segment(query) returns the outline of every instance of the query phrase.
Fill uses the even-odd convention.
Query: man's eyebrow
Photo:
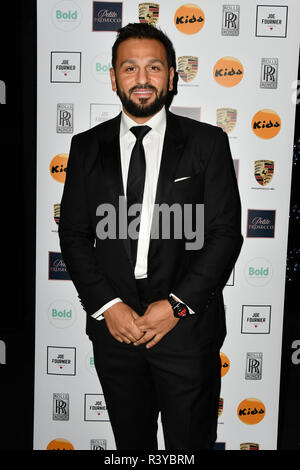
[[[123,61],[122,61],[120,65],[121,68],[124,64],[130,63],[128,64],[135,64],[138,62],[134,59],[127,59]],[[164,66],[165,66],[165,64],[162,60],[154,58],[155,59],[150,59],[148,63],[151,64],[156,63],[158,62]]]

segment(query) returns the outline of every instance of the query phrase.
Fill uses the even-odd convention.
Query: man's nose
[[[138,72],[137,78],[138,82],[138,83],[142,84],[146,84],[148,81],[148,73],[146,68],[143,68],[141,67]]]

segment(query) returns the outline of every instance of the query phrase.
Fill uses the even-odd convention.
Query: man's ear
[[[117,90],[116,81],[115,71],[114,68],[110,68],[110,75],[112,90],[115,92]]]
[[[169,72],[169,86],[168,91],[172,91],[173,89],[173,82],[175,74],[174,69],[174,67],[170,67]]]

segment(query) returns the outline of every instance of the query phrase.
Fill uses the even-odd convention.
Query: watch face
[[[182,318],[186,317],[189,313],[188,309],[183,303],[179,302],[177,302],[170,296],[169,300],[171,304],[174,314],[175,317],[178,318]]]
[[[180,308],[178,312],[177,311],[177,316],[181,318],[182,317],[188,316],[187,315],[187,308],[183,305],[184,306],[180,306]]]

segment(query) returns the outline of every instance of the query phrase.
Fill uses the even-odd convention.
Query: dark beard
[[[148,117],[152,116],[162,109],[166,102],[168,97],[168,93],[164,94],[163,89],[158,96],[156,88],[150,85],[136,86],[128,92],[131,93],[137,88],[141,89],[142,88],[146,89],[150,88],[156,92],[156,97],[153,103],[147,106],[147,99],[141,99],[139,104],[134,103],[126,94],[119,89],[118,84],[116,84],[117,90],[117,94],[119,97],[123,106],[128,113],[136,117]]]

